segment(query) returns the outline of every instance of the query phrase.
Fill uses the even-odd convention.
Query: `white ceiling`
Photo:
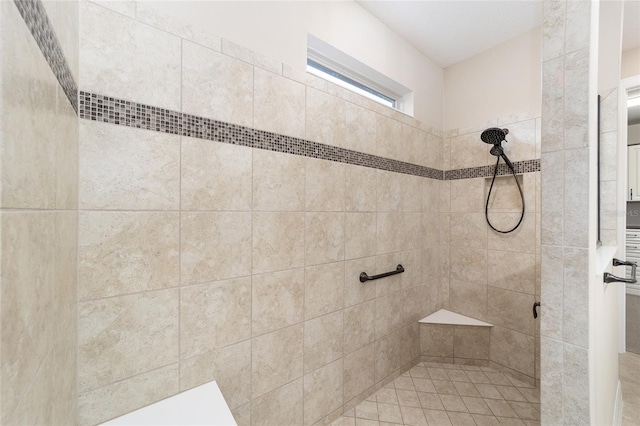
[[[522,34],[542,24],[542,0],[536,0],[412,0],[355,0],[363,7],[411,43],[440,67],[445,68]],[[625,29],[623,39],[623,50],[640,46],[640,0],[627,0],[625,10]]]

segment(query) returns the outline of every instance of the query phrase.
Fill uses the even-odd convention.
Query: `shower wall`
[[[78,14],[76,2],[50,1],[42,3],[2,1],[0,5],[0,220],[1,224],[0,313],[0,378],[1,388],[0,423],[8,425],[74,424],[76,409],[76,354],[77,326],[76,322],[77,186],[78,119],[75,110],[75,79],[78,74]]]
[[[78,360],[79,424],[96,424],[215,378],[239,424],[314,424],[338,416],[419,359],[418,320],[441,306],[440,264],[441,176],[442,134],[411,118],[211,35],[167,27],[159,28],[137,20],[125,2],[119,12],[86,1],[81,4],[80,80],[81,96],[79,195],[79,313]],[[359,273],[377,274],[395,269],[398,263],[406,268],[403,274],[363,284],[358,281]],[[206,124],[202,116],[232,124]]]
[[[447,260],[443,273],[443,301],[450,309],[494,324],[489,353],[483,354],[493,367],[509,371],[529,383],[539,378],[539,319],[533,320],[532,304],[540,299],[540,189],[539,163],[541,136],[541,87],[540,83],[542,44],[542,29],[538,28],[445,69],[445,128],[443,168],[452,180],[445,180],[442,205],[446,207],[443,246]],[[500,234],[490,229],[485,220],[485,204],[496,160],[489,152],[490,146],[481,141],[480,133],[490,126],[510,129],[503,147],[513,163],[521,162],[518,177],[524,191],[526,208],[522,225],[514,233]],[[489,218],[497,229],[509,229],[519,221],[521,207],[520,196],[512,174],[497,177],[489,207]],[[506,59],[510,66],[495,66]],[[538,311],[544,316],[544,307]]]
[[[538,231],[540,220],[540,174],[539,169],[540,117],[515,116],[494,119],[479,126],[446,131],[444,140],[445,154],[443,164],[453,178],[443,183],[442,203],[447,209],[444,219],[441,241],[445,262],[442,279],[443,302],[449,309],[493,324],[489,354],[483,354],[493,367],[510,372],[522,380],[532,383],[539,378],[539,320],[534,320],[532,313],[533,303],[540,299],[540,236]],[[521,162],[518,178],[523,190],[526,208],[522,225],[512,233],[502,234],[489,229],[485,216],[485,204],[497,158],[489,154],[490,146],[480,141],[480,133],[487,127],[509,128],[505,152],[514,163]],[[511,229],[520,219],[521,198],[512,174],[496,177],[489,207],[489,217],[494,227],[503,230]],[[459,169],[468,169],[460,174]]]

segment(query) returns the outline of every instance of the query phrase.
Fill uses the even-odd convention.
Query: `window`
[[[307,60],[307,72],[322,78],[353,91],[361,95],[392,108],[396,108],[397,103],[396,99],[381,93],[376,90],[337,72],[309,58]]]
[[[308,35],[307,62],[307,72],[331,82],[391,108],[407,113],[413,111],[410,102],[413,98],[410,90],[390,78],[312,35]]]

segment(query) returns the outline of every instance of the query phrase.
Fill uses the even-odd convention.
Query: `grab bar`
[[[363,283],[367,281],[375,280],[389,276],[394,275],[401,273],[405,271],[402,265],[398,264],[396,269],[397,270],[384,273],[378,275],[370,276],[364,272],[361,273],[359,277],[360,282]]]

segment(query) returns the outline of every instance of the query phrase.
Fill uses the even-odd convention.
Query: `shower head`
[[[493,128],[489,128],[482,132],[480,137],[482,141],[488,144],[499,145],[504,141],[506,136],[509,132],[508,129],[502,129],[494,127]]]

